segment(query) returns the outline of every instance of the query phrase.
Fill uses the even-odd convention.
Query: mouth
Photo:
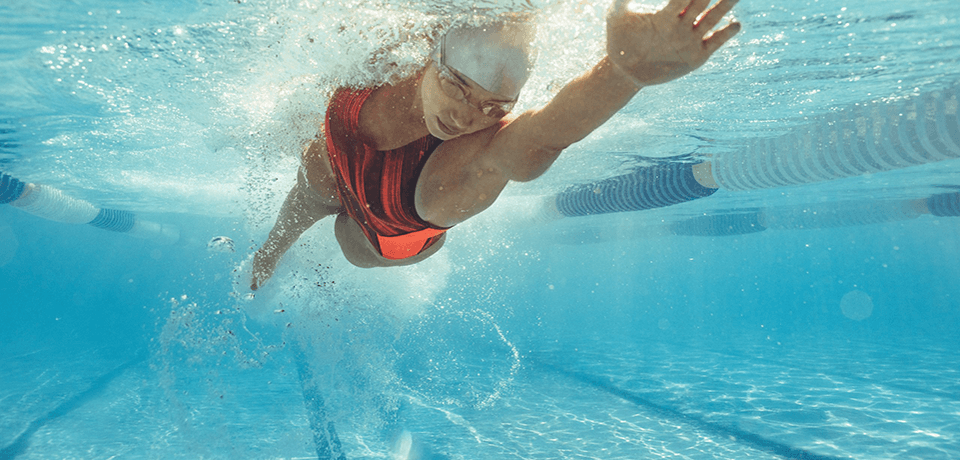
[[[458,136],[462,133],[457,130],[452,128],[441,121],[439,117],[437,117],[437,124],[440,129],[443,133],[454,137]]]

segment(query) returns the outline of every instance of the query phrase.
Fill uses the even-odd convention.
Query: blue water
[[[47,221],[3,205],[0,213],[0,458],[318,458],[323,428],[332,425],[346,458],[677,459],[950,459],[960,457],[960,263],[960,218],[924,215],[868,225],[812,226],[729,236],[679,236],[669,229],[687,219],[733,213],[796,214],[881,209],[877,203],[902,202],[960,189],[960,162],[953,160],[822,183],[746,192],[726,192],[668,208],[532,224],[523,214],[530,203],[575,185],[610,178],[659,157],[720,155],[753,138],[780,135],[855,104],[904,98],[955,86],[960,79],[960,5],[944,0],[849,2],[826,0],[775,5],[744,0],[735,11],[745,30],[693,76],[644,91],[607,125],[566,152],[543,179],[509,187],[500,205],[453,230],[442,252],[414,268],[362,270],[350,267],[335,248],[329,221],[312,228],[288,255],[271,284],[253,298],[236,286],[251,251],[262,242],[294,177],[300,145],[313,136],[329,90],[338,84],[376,81],[422,62],[422,42],[404,40],[397,31],[421,32],[474,6],[390,1],[310,2],[13,2],[0,4],[0,170],[94,203],[181,228],[181,242],[169,246],[84,226]],[[605,4],[533,2],[552,19],[537,37],[542,56],[520,105],[532,108],[599,57]],[[401,70],[384,70],[368,60],[383,45],[404,41],[388,55]],[[208,252],[206,242],[222,234],[236,241],[237,253]],[[500,11],[529,7],[520,1],[477,3]]]

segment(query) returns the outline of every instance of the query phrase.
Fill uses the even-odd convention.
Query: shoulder
[[[325,124],[328,131],[335,138],[343,137],[352,138],[360,131],[361,110],[374,89],[367,89],[339,88],[332,95],[327,105]]]
[[[359,88],[341,87],[335,90],[328,103],[327,108],[328,112],[337,113],[347,113],[358,112],[368,99],[374,92],[376,88]]]
[[[381,151],[385,138],[389,138],[389,132],[384,128],[389,125],[384,121],[387,116],[381,88],[339,88],[333,95],[328,103],[327,110],[327,124],[334,138],[341,137],[353,140],[357,140]]]

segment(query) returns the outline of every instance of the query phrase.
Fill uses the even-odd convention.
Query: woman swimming
[[[253,260],[251,288],[255,290],[270,278],[281,257],[305,230],[324,217],[336,214],[335,235],[344,255],[353,264],[362,267],[410,265],[434,254],[444,242],[446,230],[484,210],[494,202],[509,181],[530,181],[542,175],[566,147],[578,142],[623,108],[641,88],[677,79],[700,66],[741,28],[736,22],[711,32],[738,1],[722,0],[707,10],[711,0],[672,0],[657,13],[635,13],[628,10],[629,0],[616,0],[607,19],[607,54],[591,69],[565,86],[546,106],[517,115],[510,113],[530,72],[531,25],[510,21],[479,27],[458,27],[446,33],[423,70],[397,83],[372,88],[338,90],[329,103],[322,136],[306,148],[297,182],[282,206],[278,220]]]

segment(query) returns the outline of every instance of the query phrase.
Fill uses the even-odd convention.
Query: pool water
[[[180,228],[180,240],[172,244],[38,218],[12,206],[0,206],[0,459],[216,458],[803,459],[950,459],[960,457],[960,263],[960,218],[917,212],[915,202],[960,190],[960,161],[956,157],[825,181],[718,193],[695,201],[657,209],[543,221],[537,204],[578,184],[595,184],[665,160],[744,158],[762,139],[801,139],[851,112],[906,108],[910,101],[937,99],[936,115],[947,119],[960,76],[960,5],[946,0],[846,2],[813,0],[780,5],[744,0],[734,11],[744,30],[699,71],[676,82],[643,90],[623,111],[585,140],[569,149],[543,178],[510,186],[495,207],[452,230],[442,251],[416,267],[363,270],[348,265],[333,242],[332,222],[320,222],[294,246],[269,284],[253,296],[243,287],[250,254],[262,243],[295,176],[300,147],[315,134],[329,92],[338,85],[378,82],[424,63],[425,35],[447,18],[482,12],[536,9],[549,18],[536,38],[541,57],[519,105],[534,108],[602,55],[604,5],[573,1],[449,2],[346,1],[13,2],[0,4],[0,171],[89,202]],[[234,240],[236,252],[208,251],[207,242],[220,235]],[[380,68],[370,56],[399,63],[398,68]]]

